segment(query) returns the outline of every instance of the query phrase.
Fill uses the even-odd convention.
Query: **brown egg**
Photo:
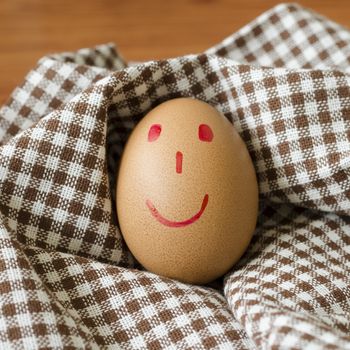
[[[129,248],[140,263],[149,271],[184,282],[202,284],[213,280],[227,272],[242,255],[250,242],[256,224],[258,205],[258,188],[255,172],[251,159],[244,143],[230,122],[214,108],[204,102],[190,98],[178,98],[163,103],[149,112],[134,129],[128,141],[121,160],[117,184],[117,212],[122,233]]]

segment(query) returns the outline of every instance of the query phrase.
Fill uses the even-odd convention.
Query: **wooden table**
[[[139,61],[162,58],[200,52],[215,44],[253,19],[264,11],[279,3],[279,1],[267,0],[179,0],[175,1],[159,0],[88,0],[82,1],[62,0],[58,1],[38,0],[0,0],[0,104],[4,102],[14,87],[22,81],[23,77],[41,56],[54,52],[66,51],[108,42],[115,42],[126,59]],[[344,25],[348,25],[350,17],[350,0],[302,0],[300,3]]]

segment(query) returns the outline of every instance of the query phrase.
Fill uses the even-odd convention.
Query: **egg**
[[[187,283],[205,284],[226,273],[239,259],[247,248],[255,228],[258,209],[258,187],[254,166],[244,143],[231,123],[213,107],[207,103],[193,98],[177,98],[165,102],[150,111],[135,127],[128,140],[121,159],[117,180],[116,193],[117,213],[121,231],[127,245],[138,261],[148,270],[154,273]]]

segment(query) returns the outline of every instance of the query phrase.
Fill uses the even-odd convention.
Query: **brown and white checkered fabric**
[[[145,349],[350,349],[350,71],[350,31],[298,5],[282,4],[267,12],[245,27],[205,53],[127,66],[111,44],[43,58],[0,111],[0,348]],[[149,110],[163,101],[180,96],[191,96],[208,102],[224,114],[233,124],[245,141],[255,165],[260,188],[260,212],[256,232],[246,253],[224,280],[223,291],[220,284],[202,287],[187,285],[140,270],[123,241],[115,215],[115,178],[119,159],[131,130]]]
[[[116,51],[114,46],[110,44],[98,46],[92,49],[82,49],[74,53],[66,53],[48,56],[41,59],[38,63],[37,67],[28,74],[21,86],[17,87],[6,104],[0,111],[0,145],[5,143],[12,137],[18,133],[27,129],[46,115],[55,110],[81,92],[94,82],[110,74],[110,69],[115,70],[125,68],[126,64]]]
[[[207,50],[206,53],[219,55],[219,56],[235,60],[236,62],[269,67],[280,67],[294,69],[334,69],[350,72],[349,62],[350,50],[350,33],[348,29],[341,26],[310,10],[306,10],[296,4],[281,4],[262,15],[236,33],[227,38],[221,43]]]

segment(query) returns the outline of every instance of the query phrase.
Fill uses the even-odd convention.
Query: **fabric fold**
[[[127,349],[131,348],[140,349],[150,348],[163,349],[168,347],[185,348],[212,348],[223,347],[239,349],[254,349],[254,345],[247,337],[244,331],[234,319],[228,309],[225,298],[215,290],[208,288],[187,285],[146,272],[98,263],[92,260],[58,252],[53,253],[37,248],[29,248],[24,250],[36,270],[40,271],[41,277],[54,296],[68,312],[79,317],[81,321],[90,331],[100,348],[116,346]]]
[[[349,256],[350,218],[346,216],[342,217],[332,213],[326,214],[285,204],[269,203],[264,208],[259,219],[258,230],[245,255],[226,278],[225,285],[225,294],[234,314],[260,348],[306,348],[311,343],[316,349],[332,348],[335,344],[342,349],[347,349],[350,345],[349,329],[350,311],[350,301],[348,296],[350,283],[349,277],[350,263]]]

